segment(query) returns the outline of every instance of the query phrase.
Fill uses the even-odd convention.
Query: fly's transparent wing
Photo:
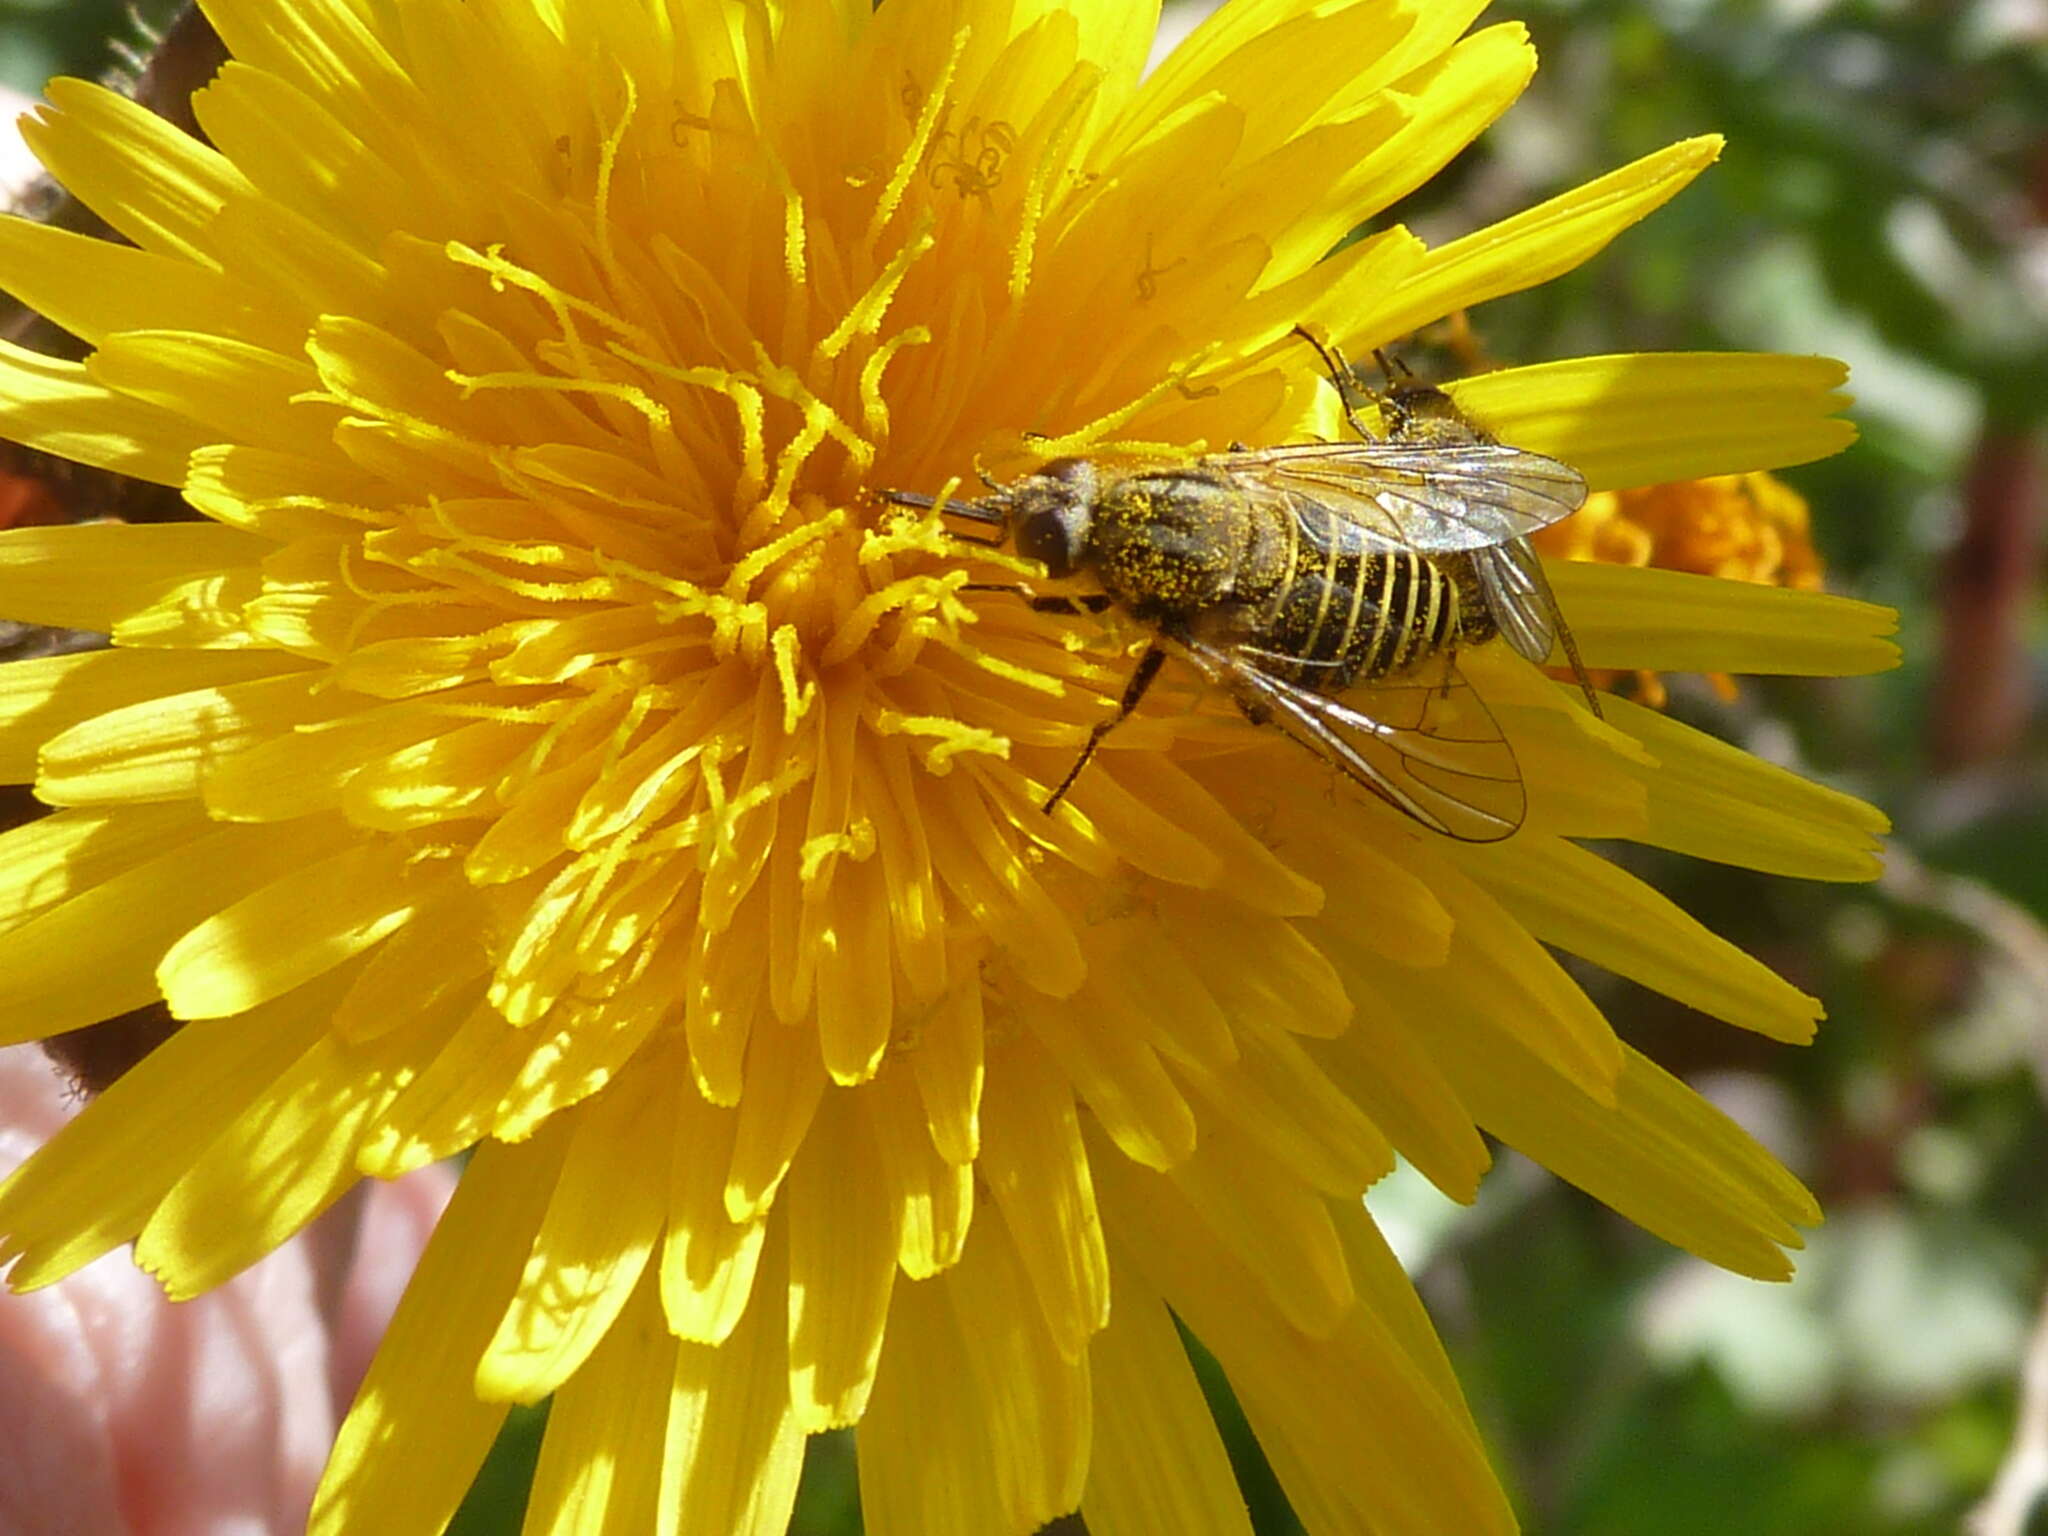
[[[1508,543],[1569,516],[1586,500],[1587,484],[1576,469],[1547,457],[1490,441],[1416,443],[1370,441],[1297,444],[1216,456],[1206,462],[1226,472],[1253,500],[1286,506],[1314,547],[1348,552],[1390,548],[1433,554],[1471,551]]]
[[[1273,726],[1430,831],[1465,842],[1495,842],[1514,834],[1527,815],[1526,791],[1518,763],[1494,716],[1445,654],[1395,684],[1374,685],[1356,705],[1310,690],[1263,669],[1251,647],[1194,640],[1185,642],[1197,665],[1229,691],[1252,721]]]
[[[1526,540],[1516,540],[1504,545],[1474,552],[1470,557],[1490,612],[1503,635],[1518,654],[1540,665],[1546,662],[1557,639],[1559,625],[1556,604],[1537,552]]]

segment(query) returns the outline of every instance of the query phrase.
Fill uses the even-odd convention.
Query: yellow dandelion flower
[[[1594,493],[1578,512],[1531,535],[1532,542],[1546,555],[1574,561],[1598,561],[1659,568],[1811,591],[1823,589],[1824,565],[1812,542],[1809,507],[1797,491],[1766,471]],[[1668,696],[1660,677],[1652,670],[1636,673],[1637,695],[1650,707],[1662,708]],[[1736,696],[1736,684],[1726,672],[1710,672],[1708,681],[1725,700]]]
[[[1543,553],[1571,560],[1597,560],[1675,570],[1812,591],[1822,590],[1824,565],[1812,543],[1809,509],[1803,497],[1777,477],[1762,471],[1593,494],[1576,514],[1530,535]]]
[[[1748,1030],[1803,1041],[1820,1008],[1577,841],[1620,837],[1796,876],[1866,879],[1881,818],[1865,807],[1617,699],[1603,721],[1501,644],[1461,658],[1520,762],[1530,805],[1515,837],[1481,847],[1430,834],[1218,701],[1177,663],[1050,816],[1039,805],[1125,686],[1132,635],[975,590],[1004,567],[882,500],[1120,444],[1274,443],[1337,432],[1335,394],[1288,332],[1301,323],[1358,351],[1578,264],[1713,161],[1716,141],[1684,142],[1507,222],[1432,250],[1398,226],[1324,254],[1443,164],[1514,99],[1535,64],[1520,26],[1471,27],[1479,4],[1237,0],[1145,77],[1151,10],[1119,0],[503,0],[206,0],[234,59],[193,103],[205,144],[98,87],[60,80],[27,135],[47,167],[134,245],[0,222],[0,281],[91,347],[77,365],[0,344],[0,433],[183,492],[199,522],[16,530],[0,539],[0,614],[110,632],[113,648],[0,669],[0,772],[57,809],[0,842],[0,1041],[60,1033],[161,998],[183,1023],[0,1192],[12,1285],[38,1286],[122,1242],[178,1296],[234,1273],[352,1186],[475,1150],[344,1430],[313,1514],[319,1532],[439,1530],[510,1405],[554,1394],[527,1529],[780,1533],[807,1434],[857,1422],[861,1501],[872,1533],[1023,1533],[1078,1506],[1098,1536],[1247,1529],[1173,1318],[1215,1353],[1311,1531],[1502,1532],[1513,1522],[1432,1328],[1358,1199],[1400,1153],[1453,1196],[1471,1198],[1498,1135],[1670,1240],[1749,1275],[1782,1276],[1813,1201],[1731,1123],[1618,1039],[1544,946],[1567,950]],[[1457,400],[1497,435],[1617,487],[1788,463],[1840,448],[1838,366],[1810,358],[1667,356],[1583,359],[1468,380]],[[1828,673],[1887,666],[1886,614],[1855,602],[1668,572],[1558,565],[1557,588],[1589,666]]]

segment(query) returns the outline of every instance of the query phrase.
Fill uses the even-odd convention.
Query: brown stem
[[[2030,693],[2025,628],[2031,601],[2041,582],[2043,504],[2038,450],[2025,431],[1988,427],[1978,442],[1963,487],[1964,530],[1948,560],[1940,585],[1941,642],[1930,734],[1930,756],[1936,770],[1953,770],[2004,756],[2018,744],[2029,716]]]

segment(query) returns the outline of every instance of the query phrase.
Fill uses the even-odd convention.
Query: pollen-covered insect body
[[[1171,651],[1187,658],[1256,722],[1274,725],[1426,828],[1464,841],[1495,841],[1522,825],[1527,799],[1514,753],[1491,712],[1458,671],[1457,652],[1504,634],[1521,653],[1545,660],[1558,627],[1539,568],[1529,584],[1526,534],[1568,515],[1585,499],[1584,480],[1562,463],[1499,444],[1452,413],[1443,429],[1417,427],[1420,385],[1383,397],[1390,436],[1372,439],[1351,414],[1359,440],[1240,450],[1152,468],[1070,457],[948,510],[995,530],[1055,579],[1092,575],[1102,598],[1154,633],[1112,717],[1099,723],[1045,808],[1062,800],[1106,734],[1137,707]],[[1317,343],[1341,391],[1350,373]],[[924,496],[896,495],[910,505],[931,505]]]

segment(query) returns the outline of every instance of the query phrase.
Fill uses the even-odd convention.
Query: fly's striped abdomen
[[[1377,547],[1342,522],[1319,527],[1314,510],[1299,519],[1288,517],[1283,532],[1287,552],[1256,604],[1249,642],[1275,658],[1275,671],[1316,692],[1331,693],[1357,682],[1401,675],[1462,637],[1459,582],[1430,559],[1410,551],[1390,551]]]

